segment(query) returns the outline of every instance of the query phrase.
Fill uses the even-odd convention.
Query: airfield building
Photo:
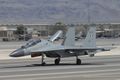
[[[99,35],[97,36],[102,37],[114,37],[112,38],[120,37],[120,24],[116,24],[110,23],[112,24],[96,24],[97,28],[97,31],[101,32],[97,34]],[[30,25],[32,24],[24,24],[23,26],[27,28],[27,32],[31,34],[32,34],[33,38],[35,36],[39,37],[43,37],[47,36],[46,37],[50,35],[51,33],[51,31],[53,28],[52,29],[53,25],[45,24],[41,25],[37,24],[33,25],[34,24]],[[0,25],[0,40],[4,40],[2,39],[9,40],[17,40],[17,38],[15,34],[14,33],[19,25]],[[84,33],[82,34],[86,34],[87,31],[86,24],[79,24],[81,25],[77,25],[76,28],[77,33],[81,32],[80,31]]]

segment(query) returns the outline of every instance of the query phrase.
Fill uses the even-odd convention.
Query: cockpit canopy
[[[23,48],[27,48],[35,45],[40,42],[42,41],[39,39],[32,39],[30,40],[23,46],[20,47]]]

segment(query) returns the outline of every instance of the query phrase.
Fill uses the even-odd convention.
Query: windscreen
[[[40,42],[42,41],[39,39],[32,39],[30,40],[23,46],[20,48],[27,48],[35,45]]]

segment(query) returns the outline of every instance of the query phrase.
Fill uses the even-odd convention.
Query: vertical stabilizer
[[[85,40],[83,42],[83,47],[90,47],[91,48],[96,47],[96,26],[95,25],[91,25],[90,27],[89,25],[89,29],[86,36]]]
[[[62,37],[61,36],[63,32],[64,31],[60,30],[56,32],[56,33],[48,40],[52,42],[55,41],[58,37]]]
[[[67,46],[74,46],[75,44],[75,27],[71,26],[67,29],[69,30],[67,31],[63,42],[62,45]]]

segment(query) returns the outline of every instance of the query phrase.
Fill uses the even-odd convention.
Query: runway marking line
[[[85,68],[83,69],[88,68],[97,68],[101,67],[99,68],[106,67],[104,68],[109,67],[120,66],[120,64],[116,64],[116,65],[111,64],[109,65],[103,65],[95,66],[97,65],[89,66],[69,66],[69,68],[67,67],[61,67],[63,66],[57,67],[47,68],[47,69],[43,67],[38,67],[33,69],[33,68],[28,69],[27,67],[25,70],[14,69],[16,70],[10,70],[8,71],[7,69],[3,71],[0,71],[0,73],[5,72],[19,72],[26,71],[31,70],[29,71],[39,70],[46,70],[44,71],[49,70],[57,70],[70,69],[74,69],[79,68],[80,69]],[[42,68],[43,69],[41,69],[41,68]]]
[[[0,77],[1,78],[8,78],[19,77],[32,76],[41,76],[54,75],[61,75],[70,74],[74,74],[78,73],[76,74],[80,73],[78,74],[83,73],[87,73],[100,72],[104,72],[108,71],[106,72],[116,71],[120,70],[120,69],[110,69],[106,70],[101,70],[87,71],[82,71],[68,72],[60,72],[50,73],[36,74],[25,74],[15,75],[1,76]]]
[[[101,78],[102,77],[102,78],[105,77],[105,76],[102,76],[102,75],[105,75],[101,73],[99,74],[97,73],[97,75],[96,74],[89,74],[89,75],[84,74],[84,75],[83,74],[81,75],[80,73],[79,75],[67,75],[65,76],[65,75],[63,75],[62,76],[60,75],[60,76],[53,76],[53,77],[39,77],[39,78],[36,78],[36,77],[35,78],[30,78],[31,80],[35,79],[35,80],[39,80],[39,79],[73,78],[73,77],[82,77],[82,78]],[[110,78],[113,78],[113,76],[106,76]],[[113,75],[113,74],[118,74],[118,73],[113,73],[111,75]],[[116,80],[120,80],[120,79],[116,79]],[[109,75],[110,73],[107,73]],[[29,79],[29,77],[27,79]],[[119,73],[120,74],[120,73]],[[20,79],[21,80],[21,79]]]

